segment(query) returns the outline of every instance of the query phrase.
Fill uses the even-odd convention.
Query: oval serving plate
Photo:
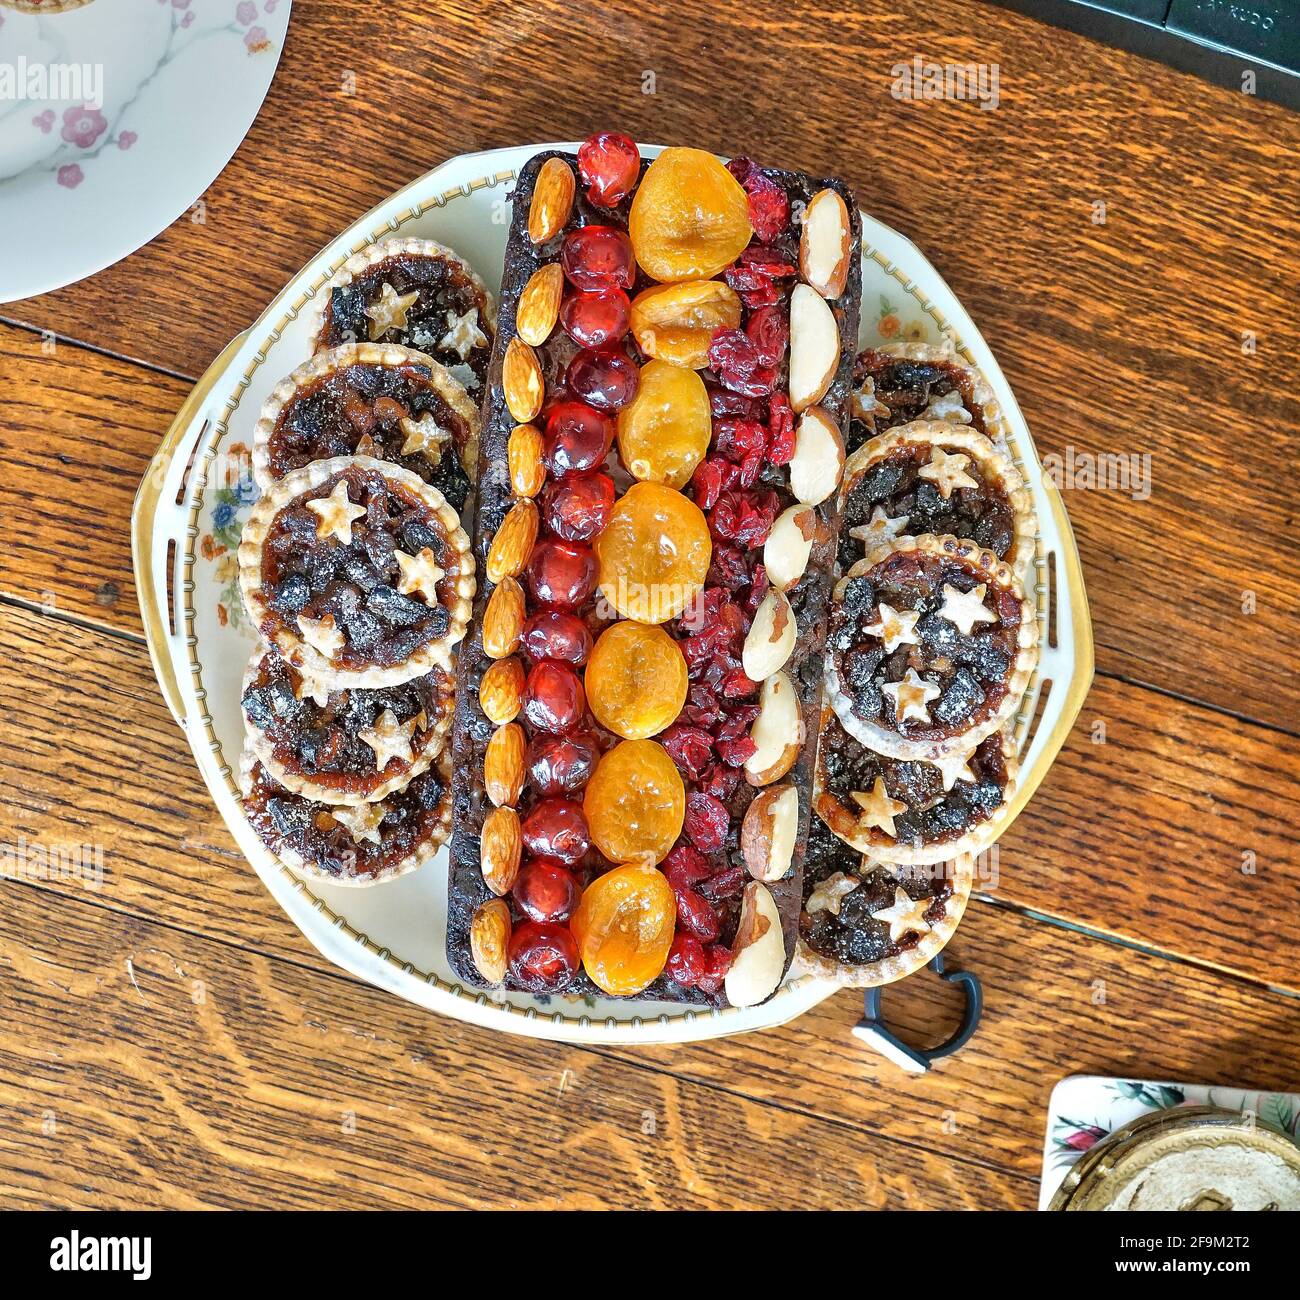
[[[488,1027],[555,1040],[590,1042],[692,1041],[784,1023],[832,994],[837,986],[794,970],[770,1001],[754,1008],[711,1010],[654,1001],[488,993],[458,984],[445,958],[446,848],[428,867],[369,890],[302,881],[275,861],[248,828],[238,800],[236,767],[244,733],[239,686],[254,640],[240,606],[235,557],[240,531],[257,494],[246,459],[260,405],[278,381],[308,356],[311,308],[317,290],[352,252],[394,234],[431,238],[454,247],[492,287],[499,284],[506,240],[509,185],[521,165],[539,149],[576,149],[569,143],[536,145],[458,156],[411,183],[353,224],[300,271],[245,334],[231,343],[192,391],[142,482],[133,517],[133,556],[149,647],[163,693],[190,743],[204,780],[232,834],[272,896],[325,958],[368,982],[431,1009]],[[1058,492],[1043,474],[1025,422],[994,358],[952,292],[913,244],[891,229],[864,215],[862,345],[902,341],[951,342],[962,358],[982,371],[1003,408],[1008,442],[1034,496],[1040,527],[1035,567],[1026,584],[1034,593],[1043,634],[1041,658],[1017,724],[1023,777],[1005,824],[1023,808],[1069,732],[1093,675],[1092,634],[1074,540]]]

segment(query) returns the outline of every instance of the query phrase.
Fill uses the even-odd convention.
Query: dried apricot
[[[679,492],[660,483],[641,482],[633,484],[616,504],[604,531],[594,540],[598,569],[598,584],[603,595],[621,616],[656,625],[677,616],[703,587],[713,551],[707,521],[698,507]]]
[[[753,233],[746,191],[714,156],[699,149],[677,147],[665,149],[648,167],[632,201],[628,229],[637,263],[655,280],[669,282],[708,278],[728,267],[748,244]]]
[[[673,941],[676,917],[674,894],[663,874],[650,865],[619,866],[597,878],[585,891],[570,924],[586,973],[601,990],[616,997],[641,993],[663,970]]]
[[[639,293],[631,303],[630,326],[639,347],[648,356],[693,369],[706,368],[712,334],[717,328],[738,328],[741,316],[741,302],[736,291],[720,280],[695,280],[682,283],[659,285]]]
[[[592,842],[609,861],[624,863],[658,863],[664,859],[681,833],[685,812],[685,788],[677,767],[663,746],[651,739],[621,741],[600,759],[584,793],[583,808]]]
[[[626,739],[637,740],[653,736],[673,722],[682,709],[688,690],[688,668],[679,644],[662,628],[623,620],[608,627],[599,637],[589,659],[585,676],[587,704],[598,721],[609,730]]]
[[[663,482],[676,489],[683,488],[708,449],[712,428],[708,391],[698,373],[664,361],[651,360],[640,371],[640,384],[636,397],[618,414],[617,433],[619,453],[625,467],[636,479]]]

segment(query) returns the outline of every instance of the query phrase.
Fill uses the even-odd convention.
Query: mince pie
[[[245,527],[239,551],[240,585],[252,624],[294,668],[319,685],[337,690],[391,686],[421,676],[436,666],[449,670],[451,650],[464,636],[475,588],[473,556],[458,516],[439,491],[408,471],[365,456],[316,461],[281,480],[257,503]]]
[[[863,350],[855,361],[853,406],[847,450],[850,454],[868,440],[888,430],[916,420],[936,420],[965,425],[1000,445],[1006,442],[1005,418],[991,389],[979,372],[959,361],[950,345],[942,348],[920,343],[904,343]]]
[[[846,461],[841,490],[840,566],[844,570],[878,543],[902,535],[949,535],[972,540],[1011,566],[1023,580],[1035,555],[1037,525],[1031,498],[1017,467],[982,434],[940,420],[921,420],[891,429],[860,446]]]
[[[811,820],[803,874],[804,904],[799,926],[798,963],[800,970],[847,986],[868,987],[891,983],[921,968],[943,948],[954,932],[964,912],[973,883],[974,859],[963,853],[949,861],[925,866],[890,866],[866,857],[841,841],[815,814]]]
[[[332,690],[312,682],[262,644],[254,652],[245,677],[242,703],[252,750],[272,777],[289,791],[332,805],[354,805],[376,801],[399,789],[432,764],[444,742],[454,712],[454,683],[450,673],[439,667],[406,683],[382,688]]]
[[[347,343],[387,343],[415,349],[443,364],[476,400],[481,396],[495,336],[495,306],[483,282],[453,250],[431,240],[404,238],[374,244],[349,257],[318,293],[319,306],[312,333],[317,353]]]
[[[890,757],[931,761],[960,750],[967,751],[998,730],[1015,714],[1038,658],[1038,629],[1035,613],[1015,572],[971,541],[926,535],[884,541],[851,567],[835,588],[827,645],[826,678],[830,703],[847,732],[866,747]]]
[[[452,819],[450,750],[444,749],[435,764],[380,801],[352,806],[333,806],[290,791],[276,781],[248,746],[244,748],[240,766],[242,801],[248,823],[277,861],[301,874],[335,884],[365,886],[396,878],[430,862],[449,837]]]
[[[255,477],[263,492],[288,474],[312,462],[348,455],[365,455],[401,466],[439,490],[456,511],[463,511],[477,470],[479,415],[464,389],[439,362],[422,353],[392,344],[346,344],[314,356],[278,384],[262,408],[254,435],[253,464]]]
[[[1007,727],[988,736],[971,751],[957,750],[931,762],[886,757],[860,745],[846,733],[833,711],[826,709],[823,716],[814,788],[814,810],[836,835],[856,849],[883,863],[927,864],[964,854],[978,854],[999,835],[1019,771],[1013,737]]]

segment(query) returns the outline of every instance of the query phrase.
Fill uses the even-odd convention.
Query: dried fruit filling
[[[426,502],[374,469],[351,468],[284,506],[271,523],[263,550],[262,587],[268,593],[271,613],[261,630],[269,638],[277,625],[293,628],[326,625],[343,640],[333,659],[348,668],[400,665],[421,647],[447,636],[450,624],[446,594],[459,571],[460,555],[449,543],[443,523]],[[360,512],[352,521],[346,542],[337,531],[323,538],[317,534],[322,515],[311,506],[330,497],[343,483],[350,506]]]
[[[996,712],[1006,695],[1016,656],[1024,603],[1012,592],[986,583],[969,566],[955,559],[912,551],[896,551],[867,572],[844,578],[831,619],[829,646],[840,690],[851,699],[852,714],[911,738],[940,739],[964,733]]]
[[[1015,536],[1015,515],[1002,487],[987,480],[977,463],[968,456],[954,473],[958,481],[946,483],[931,477],[936,456],[930,443],[901,446],[867,468],[846,492],[841,515],[839,562],[844,571],[862,556],[863,538],[875,535],[870,528],[874,518],[880,529],[880,541],[891,533],[950,535],[969,539],[1003,559],[1007,556]]]
[[[429,368],[415,363],[392,366],[365,363],[349,365],[323,375],[300,389],[281,410],[268,444],[269,471],[276,480],[313,461],[362,453],[403,466],[439,490],[457,512],[462,511],[471,486],[464,459],[476,451],[470,426],[434,385]]]
[[[446,365],[471,393],[481,394],[492,347],[493,331],[486,316],[486,294],[459,260],[402,253],[378,261],[354,276],[350,284],[333,289],[323,319],[319,345],[326,348],[352,342],[385,342],[413,348]]]
[[[854,403],[846,449],[850,453],[879,433],[921,419],[947,419],[966,425],[992,439],[999,431],[986,429],[980,404],[973,399],[971,374],[963,366],[943,361],[914,361],[867,348],[857,356],[853,371]]]
[[[427,675],[394,687],[333,691],[318,699],[299,673],[275,653],[263,654],[242,695],[245,717],[278,768],[310,778],[313,785],[331,791],[341,800],[368,794],[386,776],[427,764],[423,757],[449,725],[455,690],[451,676],[438,667]]]

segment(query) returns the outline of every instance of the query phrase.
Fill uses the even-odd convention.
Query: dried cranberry
[[[708,970],[708,963],[703,945],[693,935],[679,934],[674,937],[667,961],[667,970],[670,978],[683,987],[692,987]]]
[[[597,349],[619,342],[627,334],[630,321],[630,301],[623,289],[611,288],[589,292],[572,290],[565,297],[560,310],[559,320],[562,327],[575,342],[586,348]]]
[[[739,291],[739,296],[744,306],[748,311],[755,312],[764,308],[777,306],[781,299],[781,293],[774,282],[764,279],[755,289]]]
[[[601,225],[588,225],[572,231],[564,239],[561,250],[561,264],[567,280],[580,290],[589,291],[615,287],[625,289],[631,288],[635,278],[635,261],[630,240],[625,232],[613,226]]]
[[[712,757],[712,738],[707,730],[676,722],[656,738],[665,749],[681,772],[690,779],[695,779],[702,773]]]
[[[794,414],[787,394],[778,392],[773,394],[769,400],[768,440],[768,458],[773,465],[785,465],[792,459],[795,448],[795,427]]]
[[[723,492],[709,517],[710,528],[714,535],[733,542],[746,549],[753,549],[765,542],[774,521],[778,502],[773,492],[757,493]]]
[[[760,309],[751,315],[745,326],[746,332],[753,343],[761,363],[769,366],[779,364],[783,357],[789,340],[789,329],[785,313],[775,306]]]
[[[716,851],[724,845],[730,822],[728,811],[721,802],[709,795],[699,791],[691,791],[687,796],[684,824],[685,831],[694,846],[702,852]]]
[[[629,404],[636,395],[639,385],[640,370],[623,352],[615,350],[594,351],[585,349],[573,357],[566,372],[567,384],[570,391],[591,406],[603,411],[616,411]]]
[[[742,329],[723,326],[713,332],[708,355],[709,364],[724,386],[739,391],[737,381],[751,374],[760,363],[758,352],[752,339]]]
[[[568,920],[576,908],[579,896],[579,889],[576,877],[564,865],[545,859],[535,859],[522,866],[513,887],[513,896],[520,909],[533,921],[554,922]]]
[[[788,196],[784,188],[755,167],[742,183],[748,196],[750,221],[759,240],[768,245],[788,228],[790,216],[790,205]]]
[[[786,254],[779,249],[751,245],[742,251],[737,262],[750,271],[774,279],[788,278],[798,275],[798,267],[790,262]]]
[[[740,783],[740,773],[738,769],[728,767],[723,764],[716,764],[703,775],[698,783],[698,789],[724,803],[733,797]]]
[[[718,451],[738,462],[754,452],[763,453],[766,448],[768,433],[766,426],[756,420],[724,419],[715,422],[715,440]]]
[[[554,734],[563,734],[573,729],[582,719],[585,709],[585,696],[581,680],[570,666],[546,660],[535,665],[527,675],[523,697],[523,716],[534,730]]]
[[[749,581],[749,571],[748,562],[744,553],[736,547],[723,543],[715,542],[711,564],[706,580],[710,583],[731,588],[742,586]]]
[[[589,200],[597,206],[613,208],[618,205],[634,187],[639,176],[640,156],[636,143],[626,134],[615,132],[598,132],[587,138],[577,152],[578,169]]]
[[[720,740],[716,746],[719,758],[727,765],[733,767],[741,767],[757,750],[757,744],[748,736],[742,736],[732,740]]]
[[[590,547],[583,544],[546,539],[536,543],[527,568],[528,583],[536,599],[544,604],[574,609],[585,603],[595,589],[598,571],[596,559]]]
[[[521,830],[524,846],[532,856],[552,858],[570,866],[580,861],[590,848],[590,838],[584,813],[580,804],[572,799],[548,797],[537,803],[524,819]]]
[[[735,896],[743,889],[749,878],[747,869],[743,866],[728,868],[700,884],[699,891],[707,900],[716,901]]]
[[[715,993],[720,989],[732,963],[732,952],[723,944],[713,944],[705,949],[706,971],[697,979],[698,987],[709,993]]]
[[[709,396],[711,412],[714,418],[731,417],[750,419],[759,418],[761,412],[758,402],[709,382],[706,387]]]
[[[522,987],[534,993],[554,992],[567,986],[577,973],[579,961],[577,946],[568,928],[560,924],[526,921],[514,929],[508,948],[508,961],[511,974]]]
[[[522,635],[522,644],[526,653],[534,660],[550,659],[577,665],[584,664],[592,648],[592,635],[584,622],[574,615],[557,610],[542,610],[532,616],[525,622]]]
[[[671,885],[675,888],[692,886],[709,875],[711,871],[710,865],[703,855],[684,842],[678,842],[663,861],[662,870]]]
[[[738,704],[732,707],[725,720],[715,731],[715,740],[722,742],[734,741],[740,737],[747,735],[748,731],[760,713],[760,706],[754,702],[749,704]]]
[[[598,467],[608,456],[614,438],[615,426],[611,417],[583,402],[564,399],[551,407],[547,415],[543,459],[549,471],[558,477],[573,473],[586,473]]]
[[[562,736],[540,735],[533,738],[528,749],[528,772],[531,785],[536,793],[542,796],[577,793],[585,786],[594,770],[599,757],[599,750],[593,737],[583,731]]]
[[[702,941],[710,941],[719,937],[719,919],[713,905],[691,887],[679,887],[674,889],[677,906],[677,921],[680,926]]]
[[[753,160],[743,155],[732,157],[725,165],[727,170],[742,186],[756,166]]]
[[[606,473],[595,473],[584,476],[572,476],[549,483],[542,496],[542,517],[549,531],[566,542],[588,542],[604,529],[613,510],[616,494],[614,481]]]
[[[723,474],[721,463],[716,460],[706,460],[698,466],[692,478],[691,484],[695,502],[704,512],[712,509],[723,486]]]

